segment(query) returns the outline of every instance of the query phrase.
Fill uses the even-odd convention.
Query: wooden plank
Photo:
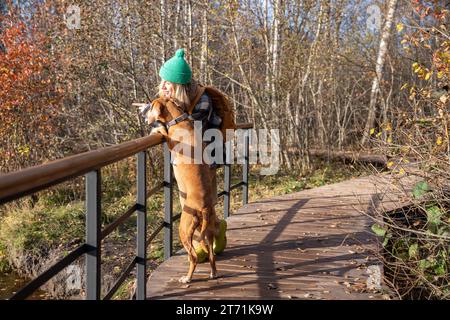
[[[375,208],[390,210],[405,204],[400,197],[400,193],[390,187],[390,177],[364,177],[336,184],[262,200],[244,206],[229,218],[227,235],[228,243],[225,252],[217,257],[218,279],[208,279],[209,271],[209,263],[199,264],[191,284],[181,284],[177,280],[187,272],[188,264],[186,255],[181,251],[158,267],[149,278],[147,289],[149,299],[382,299],[383,295],[365,290],[365,285],[368,278],[367,266],[382,266],[373,253],[378,250],[378,244],[370,229],[372,222],[363,212],[371,214]],[[406,179],[405,185],[411,185],[411,181]]]

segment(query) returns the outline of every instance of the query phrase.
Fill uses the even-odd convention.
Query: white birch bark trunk
[[[174,23],[174,27],[175,33],[173,36],[173,44],[176,51],[178,48],[179,27],[179,20],[181,8],[181,0],[177,0],[175,16]]]
[[[379,84],[382,77],[382,73],[386,55],[388,42],[391,35],[391,28],[393,21],[397,4],[397,0],[390,0],[388,4],[388,11],[385,22],[382,32],[381,37],[377,58],[376,65],[376,73],[372,82],[372,86],[371,91],[368,115],[363,134],[361,141],[361,145],[365,145],[368,140],[370,136],[370,129],[374,127],[375,121],[375,116],[376,106],[378,94],[380,90]]]
[[[166,46],[165,44],[166,40],[165,36],[166,32],[165,21],[167,17],[166,6],[166,1],[164,0],[160,0],[160,23],[161,43],[161,56],[162,62],[163,64],[166,60]]]
[[[188,61],[190,66],[193,67],[193,63],[192,56],[193,56],[192,49],[193,36],[193,32],[192,13],[193,15],[192,8],[192,1],[190,0],[187,1],[188,17],[188,52],[189,50]]]
[[[277,0],[274,4],[274,15],[273,30],[272,53],[272,66],[271,89],[271,106],[272,110],[277,110],[278,105],[277,96],[277,84],[279,72],[279,57],[280,35],[280,20],[281,0]]]
[[[270,34],[268,24],[268,0],[264,0],[264,14],[263,19],[264,19],[263,23],[264,31],[264,40],[266,52],[265,78],[265,87],[267,94],[270,90],[271,76],[270,77],[271,71],[271,53]]]
[[[200,63],[200,80],[203,84],[207,82],[207,69],[208,47],[208,3],[209,2],[205,1],[203,10],[202,25],[202,37]]]

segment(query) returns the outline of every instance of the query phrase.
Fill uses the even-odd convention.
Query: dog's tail
[[[201,211],[202,219],[202,223],[200,233],[200,237],[199,241],[202,248],[205,252],[209,252],[208,248],[206,245],[205,240],[206,230],[208,226],[209,222],[210,214],[208,209],[204,209]]]

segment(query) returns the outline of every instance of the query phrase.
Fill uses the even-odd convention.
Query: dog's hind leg
[[[215,279],[217,276],[217,272],[215,258],[213,246],[214,238],[214,232],[210,231],[207,231],[207,234],[206,234],[208,242],[208,250],[210,266],[211,271],[210,272],[210,279]]]
[[[208,252],[207,245],[206,247],[205,241],[205,237],[210,220],[211,214],[212,214],[211,209],[207,208],[206,208],[201,211],[201,216],[202,222],[201,227],[199,240],[202,247],[205,252]],[[211,241],[210,244],[212,244]]]
[[[183,221],[180,221],[180,238],[185,249],[188,255],[189,265],[189,269],[187,275],[180,278],[179,282],[183,283],[187,283],[191,281],[193,273],[195,270],[198,260],[198,258],[192,243],[194,232],[197,227],[198,227],[199,221],[197,217],[193,217],[184,232],[182,226]],[[184,214],[186,214],[182,212],[182,219]]]

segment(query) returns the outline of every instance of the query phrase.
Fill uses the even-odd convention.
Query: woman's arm
[[[139,107],[139,111],[141,115],[145,120],[147,124],[151,125],[151,130],[150,134],[160,133],[161,134],[165,136],[167,135],[167,131],[164,125],[158,121],[152,122],[154,123],[149,123],[148,113],[151,109],[151,104],[147,103],[134,103],[131,105]]]
[[[151,104],[147,103],[132,103],[133,106],[135,106],[139,107],[139,111],[140,115],[147,121],[148,124],[148,119],[147,114],[149,110],[150,112],[151,106]]]

